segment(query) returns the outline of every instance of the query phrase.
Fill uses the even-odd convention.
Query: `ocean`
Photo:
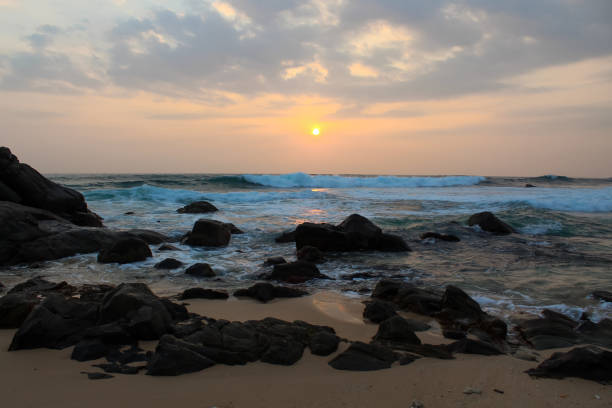
[[[188,287],[199,286],[231,290],[251,285],[260,274],[269,270],[263,263],[267,257],[282,256],[288,260],[295,259],[295,244],[275,244],[274,237],[305,221],[339,223],[350,214],[358,213],[369,218],[384,230],[402,236],[414,251],[405,253],[362,253],[330,254],[327,261],[319,266],[321,272],[336,279],[315,281],[304,285],[309,291],[330,290],[365,299],[381,277],[398,278],[424,286],[440,288],[452,283],[467,291],[489,312],[510,319],[519,313],[535,313],[546,307],[578,318],[586,311],[595,321],[612,316],[612,304],[597,301],[589,295],[594,290],[612,290],[612,179],[577,179],[553,175],[531,178],[460,176],[399,176],[313,175],[295,173],[279,175],[135,174],[105,174],[49,175],[50,179],[82,192],[91,209],[103,217],[106,226],[112,228],[143,228],[165,233],[176,240],[189,231],[198,218],[211,218],[233,223],[246,233],[232,236],[230,246],[222,248],[194,248],[176,243],[180,251],[160,252],[152,245],[154,257],[144,262],[120,266],[96,264],[96,254],[81,255],[42,264],[38,269],[15,267],[0,272],[0,279],[8,283],[36,275],[78,284],[87,283],[138,281],[146,283],[160,294],[172,295]],[[465,224],[470,215],[482,211],[491,211],[520,232],[509,236],[493,236]],[[207,280],[199,280],[183,274],[184,268],[171,271],[156,270],[153,265],[168,256],[188,264],[208,262],[219,277]],[[177,214],[178,208],[196,200],[208,200],[220,209],[215,214]],[[461,242],[453,243],[419,239],[420,234],[429,231],[451,233],[461,238]]]

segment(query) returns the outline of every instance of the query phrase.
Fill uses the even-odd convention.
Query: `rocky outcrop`
[[[251,297],[264,303],[277,298],[292,298],[305,296],[309,294],[302,290],[281,286],[277,286],[267,283],[256,283],[256,284],[246,289],[240,289],[234,292],[234,296],[239,297]]]
[[[144,230],[137,230],[117,231],[104,228],[80,227],[73,224],[48,211],[25,206],[6,201],[0,201],[0,265],[11,265],[57,259],[73,255],[97,252],[123,238],[141,238],[149,244],[158,244],[168,239],[164,235]]]
[[[577,377],[602,382],[608,382],[612,381],[612,352],[593,346],[575,348],[565,353],[555,353],[548,359],[542,362],[538,367],[525,371],[530,375],[535,377],[556,378]]]
[[[336,226],[324,223],[323,224],[303,223],[296,228],[295,235],[296,248],[299,250],[306,246],[310,246],[315,247],[322,251],[335,251],[339,252],[371,250],[394,252],[405,251],[409,251],[410,249],[403,239],[398,236],[383,233],[381,229],[366,218],[357,214],[353,214],[345,219],[342,223]]]
[[[216,247],[227,246],[230,241],[232,233],[232,228],[230,224],[224,223],[219,221],[207,219],[200,219],[195,223],[191,232],[184,237],[183,242],[188,245],[195,246],[203,246]]]
[[[379,323],[389,318],[397,315],[396,311],[397,307],[393,303],[379,300],[374,300],[367,302],[363,313],[363,317],[375,323]]]
[[[20,163],[17,157],[6,147],[0,147],[0,201],[7,201],[48,211],[74,224],[82,226],[102,227],[102,219],[88,209],[84,198],[79,192],[52,182],[27,164]]]
[[[148,245],[143,239],[135,238],[124,238],[112,243],[112,245],[102,249],[99,253],[97,259],[99,263],[116,263],[123,264],[143,261],[152,256],[152,253]]]
[[[197,201],[199,202],[194,202],[187,205],[177,210],[178,213],[197,214],[215,212],[219,209],[212,204],[206,201]]]
[[[468,220],[468,225],[472,226],[477,225],[483,230],[489,232],[499,235],[505,235],[517,232],[516,230],[509,225],[505,223],[498,218],[491,212],[480,212],[482,213],[473,214]]]

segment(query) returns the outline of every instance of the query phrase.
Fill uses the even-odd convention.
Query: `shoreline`
[[[612,402],[612,387],[577,378],[555,379],[533,379],[523,371],[536,366],[538,362],[523,361],[508,355],[498,356],[484,356],[457,354],[453,361],[422,358],[404,366],[394,365],[389,369],[370,372],[352,372],[335,370],[326,363],[348,346],[342,342],[339,351],[327,357],[316,357],[306,350],[302,359],[292,366],[280,366],[258,362],[240,366],[217,365],[202,371],[177,377],[153,377],[145,375],[117,375],[109,380],[91,381],[80,371],[100,371],[90,366],[98,361],[80,363],[70,359],[71,347],[63,350],[38,349],[6,352],[15,330],[0,330],[0,382],[4,389],[3,402],[10,407],[44,406],[49,407],[97,407],[139,405],[150,407],[166,407],[172,405],[207,408],[252,407],[407,407],[414,399],[423,402],[425,407],[541,407],[610,406]],[[333,327],[339,336],[353,340],[368,341],[376,332],[378,325],[364,322],[362,317],[363,305],[359,300],[331,292],[320,292],[303,298],[275,300],[265,304],[248,299],[214,300],[187,300],[189,311],[215,318],[241,321],[273,317],[290,321],[299,320]],[[437,334],[435,326],[432,330],[417,333],[422,341],[437,344],[448,340]],[[540,362],[555,352],[567,349],[558,349],[540,352]],[[482,390],[482,394],[464,395],[466,387]],[[141,342],[144,349],[154,347],[155,342]]]

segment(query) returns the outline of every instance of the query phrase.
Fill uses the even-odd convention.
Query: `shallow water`
[[[94,254],[78,256],[42,264],[40,269],[17,267],[0,272],[0,280],[8,285],[34,275],[44,275],[54,280],[66,280],[73,283],[144,281],[161,294],[172,294],[187,287],[198,285],[230,289],[246,286],[266,269],[262,261],[271,256],[295,257],[294,244],[275,244],[274,236],[304,221],[340,223],[349,214],[359,213],[371,219],[385,230],[403,236],[414,251],[405,254],[372,253],[332,254],[320,268],[322,272],[337,279],[332,281],[316,281],[307,285],[313,290],[327,288],[356,296],[373,287],[379,278],[346,280],[348,275],[365,272],[382,277],[399,277],[408,281],[439,287],[452,283],[465,289],[490,311],[509,317],[518,312],[536,312],[545,306],[578,317],[586,310],[597,320],[612,315],[612,305],[593,300],[587,295],[595,289],[612,290],[612,179],[575,179],[552,176],[533,178],[491,178],[468,176],[418,177],[296,175],[52,175],[52,180],[82,191],[91,209],[104,217],[106,226],[113,228],[147,228],[167,234],[177,240],[200,218],[212,218],[236,224],[246,233],[233,236],[229,247],[217,249],[192,248],[177,244],[181,251],[159,252],[153,246],[154,258],[140,263],[122,266],[96,264]],[[485,210],[493,211],[521,233],[497,238],[465,225],[469,214]],[[220,276],[218,280],[199,281],[183,275],[183,270],[161,271],[152,266],[165,257],[172,257],[187,263],[208,262]],[[211,215],[177,214],[176,209],[195,200],[209,200],[221,210]],[[425,231],[452,233],[462,238],[460,243],[420,241],[418,236]],[[526,183],[535,184],[537,188],[524,188]]]

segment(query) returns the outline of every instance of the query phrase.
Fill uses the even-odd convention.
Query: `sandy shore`
[[[538,364],[507,356],[493,357],[458,355],[456,360],[420,359],[411,364],[374,372],[350,372],[334,370],[326,364],[332,358],[314,356],[307,350],[299,363],[289,367],[258,363],[239,366],[218,365],[200,372],[176,377],[161,377],[118,375],[111,379],[94,381],[88,379],[80,371],[100,371],[90,366],[93,362],[81,363],[70,360],[71,349],[59,351],[46,349],[6,352],[15,330],[0,330],[0,396],[3,407],[153,407],[198,408],[351,407],[408,407],[413,400],[420,400],[428,407],[612,407],[612,387],[580,379],[549,380],[545,379],[534,380],[522,372]],[[356,300],[325,292],[304,298],[275,301],[265,304],[249,300],[210,301],[200,300],[189,301],[190,310],[205,316],[235,320],[259,319],[270,316],[286,320],[300,320],[334,327],[340,336],[354,340],[369,341],[377,329],[377,325],[364,323],[361,317],[363,305]],[[445,341],[435,330],[417,335],[425,342],[438,343]],[[467,395],[463,393],[466,386],[483,390],[481,395]],[[552,353],[542,353],[543,358]]]

